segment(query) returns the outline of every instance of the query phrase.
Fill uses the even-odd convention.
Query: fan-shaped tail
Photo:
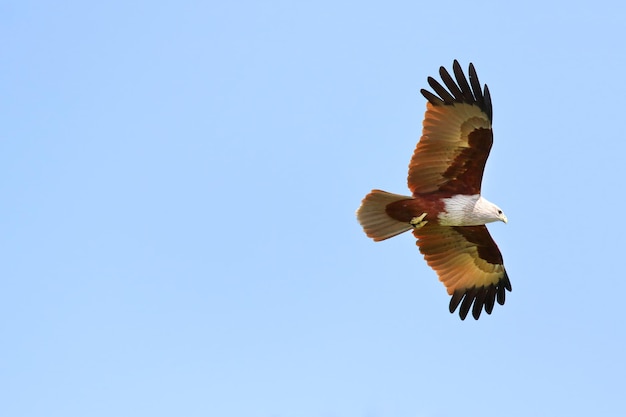
[[[357,211],[357,218],[367,236],[371,238],[375,241],[381,241],[392,237],[412,229],[410,224],[396,220],[389,216],[386,211],[387,204],[403,200],[412,199],[410,197],[394,194],[379,190],[372,190],[363,200],[361,205]]]

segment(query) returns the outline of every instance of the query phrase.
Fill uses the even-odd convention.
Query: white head
[[[474,209],[474,215],[485,223],[500,221],[507,223],[508,221],[506,216],[500,208],[496,205],[492,203],[485,199],[481,196],[476,202]]]
[[[490,222],[501,221],[507,224],[507,218],[499,207],[485,199],[479,195],[463,195],[459,194],[449,198],[441,199],[444,203],[444,210],[438,215],[440,224],[446,226],[470,226],[483,225]]]

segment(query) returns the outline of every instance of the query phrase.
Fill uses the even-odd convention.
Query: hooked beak
[[[505,224],[508,223],[508,219],[507,218],[503,213],[501,219]]]

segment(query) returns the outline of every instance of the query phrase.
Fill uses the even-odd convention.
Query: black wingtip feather
[[[459,87],[455,82],[451,76],[444,67],[440,67],[440,75],[444,83],[448,88],[454,97],[455,102],[463,102],[463,93]]]
[[[463,321],[466,317],[474,301],[474,299],[478,291],[478,289],[474,287],[467,292],[466,292],[459,311],[459,315]]]
[[[441,98],[445,104],[453,104],[455,101],[454,97],[437,81],[433,77],[428,77],[427,81],[431,87]]]
[[[445,104],[442,99],[429,91],[424,89],[419,90],[423,96],[432,104],[436,106],[442,105],[441,106],[445,105]]]
[[[487,114],[489,120],[492,120],[492,105],[489,90],[485,84],[483,93],[474,65],[470,62],[469,69],[469,83],[458,61],[454,59],[453,66],[453,71],[456,81],[452,77],[448,71],[442,66],[439,71],[441,78],[447,89],[432,77],[428,77],[428,83],[437,95],[429,92],[426,94],[422,89],[422,93],[426,99],[434,105],[452,105],[455,103],[461,103],[474,104]]]
[[[484,303],[484,307],[485,311],[487,314],[491,314],[492,311],[495,304],[496,292],[495,286],[491,286],[487,288],[486,295]]]
[[[463,102],[470,103],[475,103],[476,101],[474,96],[468,83],[464,73],[459,63],[455,59],[455,63],[453,65],[453,70],[458,84],[460,88],[463,93],[463,98],[464,98]]]
[[[485,299],[487,295],[487,289],[482,289],[484,290],[478,290],[475,297],[472,310],[472,314],[475,320],[478,320],[480,316],[483,309]]]
[[[482,108],[487,114],[491,122],[493,119],[492,103],[489,90],[487,85],[485,83],[484,90],[484,102],[485,100],[484,108]]]
[[[512,291],[512,287],[507,273],[505,269],[504,274],[504,275],[501,281],[502,285],[504,285],[506,289],[510,292]]]
[[[474,96],[479,104],[480,105],[484,106],[485,102],[480,83],[473,63],[469,63],[469,79]]]
[[[455,291],[451,298],[449,306],[449,309],[450,313],[454,313],[454,312],[465,295],[465,292],[461,290],[456,290],[458,291]]]
[[[462,290],[456,290],[453,294],[450,301],[449,308],[450,312],[454,313],[457,308],[460,304],[459,316],[463,321],[471,309],[473,318],[478,320],[483,310],[488,314],[491,314],[496,301],[502,306],[505,301],[505,295],[506,291],[512,291],[511,283],[505,270],[503,276],[497,284],[480,287],[474,287]]]

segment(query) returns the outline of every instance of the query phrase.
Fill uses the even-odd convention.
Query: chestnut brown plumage
[[[455,59],[453,66],[454,79],[443,66],[439,69],[443,84],[428,76],[428,83],[434,92],[422,89],[421,93],[428,100],[422,134],[409,164],[408,184],[413,196],[405,196],[374,190],[366,196],[357,212],[358,219],[366,234],[377,242],[412,229],[419,248],[429,266],[435,270],[451,296],[450,313],[458,308],[461,319],[465,318],[471,309],[473,318],[478,319],[482,311],[491,314],[495,303],[504,304],[506,291],[511,291],[511,285],[499,250],[484,224],[495,221],[508,221],[500,208],[481,197],[481,186],[484,169],[493,142],[491,97],[486,84],[482,90],[473,64],[469,64],[469,83],[459,64]]]

